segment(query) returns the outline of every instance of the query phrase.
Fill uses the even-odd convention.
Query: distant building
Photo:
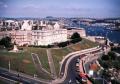
[[[96,42],[101,44],[105,44],[106,40],[106,38],[105,37],[97,36],[88,36],[85,38],[91,41]]]
[[[15,30],[20,29],[20,23],[18,21],[12,20],[1,20],[0,25],[0,31],[11,30]]]
[[[24,20],[22,25],[21,30],[32,30],[32,23],[33,25],[32,21],[28,20]]]
[[[86,37],[86,33],[85,29],[81,28],[69,28],[68,30],[67,28],[67,33],[68,37],[71,37],[73,34],[74,33],[76,32],[80,34],[81,37]]]

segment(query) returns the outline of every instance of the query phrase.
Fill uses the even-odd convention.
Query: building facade
[[[1,31],[0,34],[0,38],[2,38],[6,36],[7,36],[11,37],[13,44],[14,42],[20,46],[25,45],[33,45],[37,46],[41,45],[45,46],[55,44],[53,43],[58,43],[62,42],[67,41],[67,29],[64,29],[60,28],[60,26],[57,22],[51,25],[52,24],[43,24],[41,21],[40,29],[36,30],[32,30],[32,22],[27,20],[25,21],[23,21],[22,25],[20,30],[5,31]]]
[[[33,30],[32,33],[32,39],[31,44],[34,45],[49,45],[54,43],[58,43],[67,41],[67,30],[65,29],[60,29],[58,30],[41,30],[43,31],[39,30]]]

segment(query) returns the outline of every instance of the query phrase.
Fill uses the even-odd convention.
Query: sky
[[[99,18],[103,18],[116,17],[120,17],[120,0],[0,0],[0,17],[44,17],[48,16],[59,17],[84,17]]]

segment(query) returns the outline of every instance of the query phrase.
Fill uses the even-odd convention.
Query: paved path
[[[57,77],[55,68],[53,60],[51,53],[51,51],[52,50],[48,49],[45,51],[47,52],[48,60],[51,72],[53,78],[56,79]]]
[[[44,69],[43,69],[39,58],[37,54],[32,53],[31,55],[32,57],[33,62],[35,66],[35,67],[37,70],[39,74],[43,74],[44,77],[48,76],[49,74],[50,76],[50,73]]]

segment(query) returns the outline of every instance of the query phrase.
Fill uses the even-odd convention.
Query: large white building
[[[67,41],[67,29],[62,29],[59,24],[60,23],[56,22],[51,24],[45,24],[42,20],[39,26],[42,28],[38,30],[32,30],[33,24],[33,22],[29,20],[24,20],[21,27],[21,30],[17,30],[7,31],[0,32],[0,37],[2,38],[4,36],[10,36],[12,38],[12,42],[17,42],[15,43],[21,46],[22,45],[35,45],[37,46],[41,45],[45,45],[45,46],[53,44],[53,43],[57,43]]]

